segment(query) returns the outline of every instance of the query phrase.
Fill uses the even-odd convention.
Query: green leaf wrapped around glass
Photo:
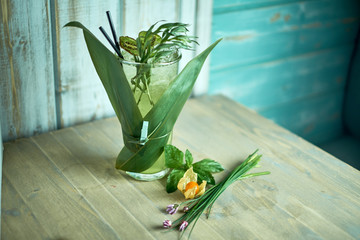
[[[188,63],[181,72],[177,75],[177,64],[181,56],[178,49],[182,48],[189,49],[194,40],[186,35],[186,25],[181,23],[165,23],[155,29],[156,23],[146,31],[140,32],[137,39],[126,37],[120,37],[120,45],[124,51],[117,56],[110,51],[86,28],[80,22],[70,22],[64,26],[81,28],[93,63],[121,125],[123,135],[124,145],[116,160],[116,168],[126,171],[130,176],[140,180],[154,180],[162,177],[167,174],[164,157],[164,146],[171,142],[173,127],[185,103],[189,97],[197,77],[205,60],[213,48],[218,44],[219,40],[214,43]]]

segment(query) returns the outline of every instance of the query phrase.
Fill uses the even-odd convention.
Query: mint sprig
[[[183,176],[187,169],[193,167],[193,171],[198,174],[198,183],[200,184],[204,179],[208,184],[215,185],[215,180],[212,174],[223,171],[224,169],[221,164],[213,160],[209,159],[204,159],[198,162],[193,163],[193,157],[190,151],[186,150],[185,154],[180,150],[174,146],[169,144],[165,146],[164,150],[165,154],[165,164],[167,168],[172,168],[172,170],[168,176],[167,180],[166,189],[167,193],[171,193],[177,190],[177,185],[179,181]],[[183,160],[185,155],[185,161]]]
[[[164,149],[165,153],[165,161],[166,167],[176,169],[181,168],[183,165],[183,161],[184,153],[174,146],[170,145],[166,145]]]

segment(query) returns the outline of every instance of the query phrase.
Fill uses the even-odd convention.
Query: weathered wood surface
[[[2,135],[5,140],[14,139],[19,137],[28,136],[55,129],[56,126],[54,76],[53,73],[50,10],[49,1],[43,0],[33,2],[25,1],[10,1],[2,0],[0,3],[0,116],[2,127]]]
[[[182,150],[189,149],[197,160],[208,157],[218,160],[228,171],[240,163],[249,154],[258,148],[263,155],[262,170],[271,170],[271,175],[246,180],[233,184],[218,200],[209,219],[202,217],[193,231],[192,239],[360,239],[360,172],[286,130],[240,105],[222,96],[213,96],[189,100],[186,105],[175,126],[173,143]],[[165,213],[166,205],[184,200],[181,193],[166,194],[165,189],[165,179],[152,182],[139,182],[114,169],[115,159],[123,144],[119,124],[115,117],[80,125],[5,144],[2,193],[2,239],[177,239],[177,231],[165,233],[161,230],[162,221],[167,218],[174,219],[178,215],[170,216]],[[226,173],[218,173],[216,178],[221,179]]]
[[[212,39],[225,38],[213,52],[212,56],[209,89],[210,94],[223,94],[255,110],[262,115],[273,120],[279,124],[313,142],[318,143],[331,140],[343,134],[342,109],[346,82],[355,40],[360,24],[360,2],[356,0],[315,0],[311,1],[257,0],[252,1],[244,0],[214,0],[214,7]]]
[[[65,24],[71,21],[79,21],[85,26],[100,40],[111,49],[98,27],[103,26],[107,33],[111,35],[106,15],[106,11],[111,10],[113,20],[116,28],[119,29],[120,15],[120,4],[113,1],[103,1],[90,3],[87,1],[55,1],[53,8],[55,21],[54,28],[56,39],[56,68],[55,77],[57,81],[57,115],[59,127],[65,127],[95,119],[113,115],[113,110],[103,87],[94,68],[81,30],[74,28],[62,28]],[[120,34],[118,30],[116,34]]]

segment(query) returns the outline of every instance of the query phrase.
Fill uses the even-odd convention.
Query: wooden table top
[[[229,172],[257,148],[263,156],[260,171],[271,171],[271,174],[236,182],[227,189],[214,205],[209,219],[201,217],[192,234],[191,239],[360,239],[360,172],[321,150],[308,142],[242,106],[222,96],[210,96],[188,100],[176,124],[174,131],[173,144],[182,150],[189,149],[193,154],[195,162],[207,157],[218,160]],[[115,159],[123,144],[119,123],[114,117],[3,144],[4,145],[2,197],[1,235],[4,239],[177,239],[179,231],[163,232],[162,221],[166,219],[175,220],[179,215],[170,216],[164,212],[167,204],[178,203],[185,200],[179,191],[168,195],[165,190],[165,179],[151,182],[142,182],[134,180],[114,168]],[[228,172],[216,173],[216,179],[222,179]]]

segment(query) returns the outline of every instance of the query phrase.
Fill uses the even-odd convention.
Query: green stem
[[[145,78],[145,86],[147,91],[147,95],[149,99],[150,104],[153,106],[154,106],[154,102],[152,100],[151,95],[149,89],[148,83],[147,82]]]
[[[137,104],[138,106],[140,102],[143,94],[143,91],[141,91],[139,98],[137,102]]]

